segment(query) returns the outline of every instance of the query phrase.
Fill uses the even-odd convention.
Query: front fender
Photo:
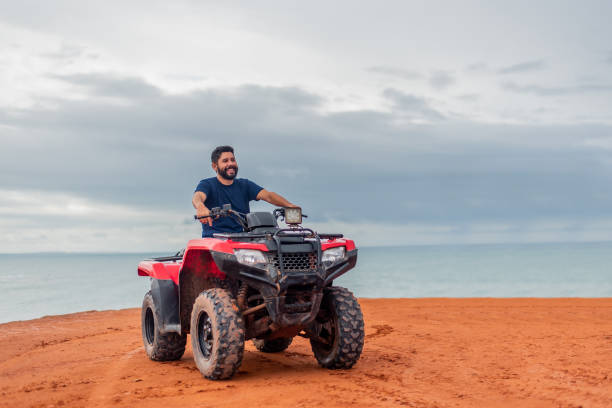
[[[277,295],[280,289],[279,285],[269,277],[266,270],[249,266],[238,262],[236,256],[233,254],[221,252],[211,251],[211,255],[215,262],[222,271],[232,278],[248,282],[252,286],[260,290],[264,296],[273,296]]]
[[[347,251],[347,255],[346,259],[335,264],[326,269],[326,276],[324,282],[324,286],[328,286],[335,279],[339,277],[351,269],[356,265],[357,257],[357,249],[352,249],[354,250]]]

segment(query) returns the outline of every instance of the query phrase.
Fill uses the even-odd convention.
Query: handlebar
[[[197,220],[208,218],[217,218],[223,216],[232,216],[243,228],[246,232],[248,230],[246,218],[246,214],[241,213],[237,211],[232,210],[230,204],[225,204],[223,208],[217,207],[212,208],[209,215],[203,216],[194,215],[194,219]],[[343,234],[319,234],[308,228],[293,226],[288,229],[279,229],[274,235],[275,237],[283,235],[286,235],[290,236],[297,233],[304,232],[316,237],[318,239],[332,239],[343,238]],[[285,212],[285,208],[276,208],[273,212],[275,218],[283,217],[284,221]],[[224,237],[228,237],[231,235],[225,234],[215,234],[215,236]],[[308,216],[302,213],[302,217],[306,217]],[[246,235],[250,237],[255,237],[255,235]]]
[[[221,216],[226,216],[234,214],[239,215],[243,217],[246,215],[231,209],[231,205],[227,204],[222,207],[224,208],[217,207],[213,207],[210,211],[209,215],[203,216],[194,215],[194,219],[197,220],[207,218],[215,218]],[[273,211],[273,215],[277,218],[284,217],[285,213],[285,208],[278,208]],[[302,218],[308,218],[307,214],[302,214]]]
[[[223,216],[232,216],[245,230],[247,225],[246,220],[246,214],[241,213],[237,211],[233,211],[230,204],[224,204],[222,208],[218,207],[214,207],[209,210],[209,215],[203,216],[194,215],[194,220],[199,220],[207,218],[217,218]]]
[[[220,207],[215,207],[211,208],[208,215],[202,216],[194,215],[194,220],[199,220],[207,218],[216,218],[224,216],[233,216],[236,220],[245,230],[247,229],[246,214],[241,213],[232,209],[230,204],[224,204],[222,208]],[[277,218],[282,217],[284,221],[285,213],[285,208],[278,208],[273,211],[273,215]],[[300,215],[305,218],[309,217],[305,214]]]
[[[194,219],[198,220],[206,218],[214,218],[222,216],[226,216],[237,215],[245,218],[245,214],[232,210],[230,204],[226,204],[222,207],[215,207],[211,208],[208,215],[204,216],[200,216],[194,215]]]

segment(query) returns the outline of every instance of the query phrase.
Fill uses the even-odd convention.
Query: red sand
[[[309,407],[321,405],[328,407],[352,406],[477,407],[612,407],[612,299],[361,299],[366,325],[366,341],[361,359],[351,371],[332,371],[319,368],[305,339],[298,338],[286,352],[277,354],[258,353],[249,341],[242,366],[233,380],[214,382],[202,378],[193,361],[189,346],[181,361],[167,363],[152,362],[146,356],[142,347],[139,310],[87,312],[0,325],[0,407],[100,407],[104,406],[155,407]]]

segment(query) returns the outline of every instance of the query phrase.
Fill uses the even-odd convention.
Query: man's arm
[[[206,198],[206,194],[200,191],[196,191],[193,196],[192,201],[193,206],[196,210],[196,215],[199,217],[204,216],[208,216],[210,213],[209,209],[204,205]],[[212,226],[212,218],[204,218],[199,220],[202,224],[206,223],[210,226]]]
[[[283,197],[277,193],[262,189],[257,195],[256,200],[263,200],[267,202],[276,206],[283,207],[298,207],[297,205],[293,204]]]

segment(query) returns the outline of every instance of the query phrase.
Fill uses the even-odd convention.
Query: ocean
[[[335,284],[347,287],[361,297],[612,297],[612,242],[599,243],[576,243],[412,246],[400,247],[364,247],[359,249],[358,266],[337,280]],[[52,253],[30,254],[0,254],[0,323],[89,310],[101,310],[139,307],[150,283],[148,278],[137,276],[136,267],[139,261],[148,257],[170,255],[173,251],[166,253],[114,254],[74,254]]]

